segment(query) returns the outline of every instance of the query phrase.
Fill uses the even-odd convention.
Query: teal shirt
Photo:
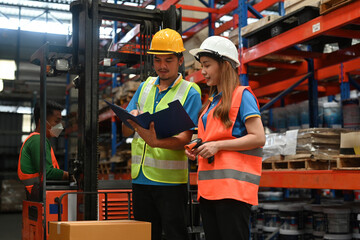
[[[21,156],[21,171],[25,174],[31,174],[38,173],[40,168],[40,135],[33,135],[26,141],[22,149]],[[52,164],[51,153],[51,149],[52,149],[50,141],[46,137],[46,178],[50,180],[58,180],[62,179],[63,175],[63,170],[54,168]]]

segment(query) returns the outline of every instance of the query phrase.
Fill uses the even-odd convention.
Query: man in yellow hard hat
[[[129,121],[135,130],[135,132],[123,124],[123,136],[129,136],[134,133],[132,144],[132,161],[131,168],[133,192],[132,200],[135,220],[152,222],[152,240],[161,240],[164,233],[165,239],[178,240],[188,239],[186,224],[187,189],[188,173],[187,158],[184,152],[184,145],[190,141],[193,133],[191,129],[169,138],[157,139],[153,123],[150,125],[150,129],[143,128],[133,122]],[[183,63],[184,59],[183,54],[185,50],[181,36],[178,32],[171,29],[164,29],[157,32],[153,37],[150,50],[146,53],[153,55],[154,67],[158,77],[150,77],[140,85],[126,110],[135,116],[143,112],[155,113],[168,107],[168,103],[178,99],[195,124],[197,124],[198,113],[201,107],[200,89],[196,84],[186,81],[179,72],[179,68]]]

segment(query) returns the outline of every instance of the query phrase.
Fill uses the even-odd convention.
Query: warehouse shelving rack
[[[229,29],[239,27],[239,49],[241,66],[239,71],[240,79],[243,85],[250,85],[258,98],[263,110],[273,106],[279,105],[279,99],[283,98],[281,104],[289,104],[309,99],[309,105],[310,127],[317,127],[317,102],[318,96],[329,96],[341,93],[341,99],[349,99],[351,86],[360,91],[360,82],[353,77],[360,74],[360,44],[349,46],[330,53],[325,53],[313,51],[309,48],[301,50],[307,45],[318,38],[326,36],[356,39],[360,39],[360,1],[354,1],[338,9],[310,20],[296,27],[249,48],[242,47],[247,45],[246,39],[241,37],[241,27],[246,25],[247,17],[261,17],[260,11],[264,10],[277,3],[279,4],[279,15],[284,16],[284,5],[283,0],[264,0],[251,7],[243,0],[231,1],[221,9],[210,9],[206,12],[218,16],[225,8],[234,13],[233,19],[215,29],[209,30],[209,35],[218,35]],[[360,189],[359,179],[360,175],[358,170],[332,170],[290,171],[263,171],[260,183],[260,187],[300,188],[323,189],[356,190]],[[205,20],[194,25],[194,27],[184,31],[185,38],[208,26],[214,29],[214,25]],[[201,83],[204,79],[199,70],[187,76],[188,81]],[[193,8],[181,5],[184,10],[205,11],[206,9]],[[191,174],[189,183],[196,186],[196,174]],[[262,70],[262,75],[248,74],[256,68]],[[284,58],[295,59],[297,61],[283,61]],[[268,56],[277,56],[269,61]],[[213,15],[211,19],[217,19]],[[266,70],[270,67],[272,71]]]
[[[121,48],[125,48],[134,42],[135,38],[140,36],[140,23],[134,26],[129,22],[128,24],[134,27],[130,30],[121,38],[119,40],[116,34],[113,40],[114,44],[112,44],[111,48],[111,52],[115,53],[121,51]],[[117,132],[116,118],[114,112],[110,110],[104,112],[99,115],[99,123],[111,119],[111,156],[115,155],[117,147],[121,145],[124,141],[117,142],[116,136]],[[163,11],[169,10],[171,6],[176,5],[174,4],[180,0],[168,0],[164,2],[157,0],[155,1],[156,9]],[[112,81],[110,81],[106,84],[111,84],[114,89],[118,84],[116,78],[118,70],[114,68],[112,76]],[[151,1],[144,1],[139,8],[144,8],[154,1]],[[117,25],[117,21],[114,21],[114,30],[116,30],[118,26]],[[175,19],[169,20],[167,24],[171,23],[172,25]],[[136,49],[138,50],[140,49],[139,44],[136,44]],[[117,4],[117,0],[115,0],[114,2],[115,6]],[[116,58],[116,56],[108,56],[111,58]],[[127,66],[122,66],[125,68]],[[126,107],[125,105],[121,107]]]
[[[318,95],[325,96],[334,95],[340,92],[342,100],[348,98],[351,85],[360,91],[360,83],[352,76],[360,74],[360,48],[358,44],[330,53],[324,53],[300,50],[299,44],[305,45],[309,40],[319,38],[323,36],[332,36],[348,38],[360,38],[360,32],[358,27],[360,23],[360,1],[355,1],[343,7],[315,18],[299,26],[249,48],[239,48],[242,66],[240,72],[242,82],[252,87],[264,110],[274,104],[279,104],[278,100],[283,97],[283,103],[288,104],[309,98],[310,119],[311,127],[317,127],[317,101]],[[168,0],[158,5],[158,9],[167,9],[171,4],[186,10],[206,12],[210,15],[203,19],[182,17],[182,21],[195,22],[193,26],[183,31],[184,41],[189,39],[200,30],[209,27],[209,35],[219,35],[227,30],[239,27],[239,46],[246,46],[246,39],[241,38],[241,27],[246,26],[248,17],[262,17],[260,12],[278,3],[279,15],[284,15],[284,5],[283,0],[264,0],[251,7],[245,0],[231,0],[219,9],[214,8],[215,1],[203,2],[205,8],[178,4],[179,0]],[[303,188],[359,189],[360,187],[355,179],[359,178],[358,171],[328,170],[317,171],[288,171],[274,172],[270,171],[264,172],[260,185],[266,187]],[[270,68],[277,68],[273,71],[266,71],[265,75],[256,76],[248,74],[249,70],[256,67],[265,69]],[[233,12],[233,19],[216,28],[214,24],[221,16]],[[269,60],[265,57],[274,55],[278,56],[289,57],[303,60],[291,62]],[[135,27],[118,42],[128,41],[139,35],[139,27]],[[200,83],[203,79],[200,71],[187,76],[188,80]],[[99,116],[99,121],[112,117],[112,113],[107,112]],[[194,180],[192,174],[190,183],[197,184]],[[338,79],[329,83],[328,79]],[[294,93],[286,96],[285,93]]]
[[[343,7],[311,20],[297,27],[247,49],[244,49],[241,61],[245,68],[252,64],[255,65],[261,63],[261,59],[266,56],[275,53],[283,56],[298,57],[307,60],[301,63],[295,71],[292,71],[295,76],[291,78],[287,75],[273,83],[254,89],[254,92],[259,99],[285,91],[294,84],[299,82],[302,77],[303,81],[295,90],[308,92],[310,107],[310,127],[317,127],[317,98],[318,92],[325,96],[334,95],[341,92],[341,99],[345,99],[349,98],[350,88],[350,83],[360,92],[359,84],[352,78],[352,74],[359,74],[360,52],[360,48],[359,44],[353,45],[343,49],[327,54],[317,52],[305,51],[301,51],[295,48],[289,49],[297,45],[322,36],[333,36],[347,38],[360,38],[360,28],[358,27],[360,22],[360,1],[355,1]],[[265,187],[298,188],[327,189],[352,190],[356,190],[360,189],[359,178],[359,171],[353,170],[316,170],[312,171],[263,171],[260,186]],[[331,85],[323,82],[334,77],[339,79]],[[310,72],[312,76],[305,80],[304,76]],[[267,79],[259,77],[258,80],[260,84]],[[266,67],[273,67],[270,62]],[[281,66],[280,69],[285,68],[288,66]],[[269,73],[270,77],[276,74]],[[278,99],[270,101],[272,103]],[[262,102],[266,102],[265,98]],[[290,98],[287,102],[291,102]]]
[[[359,38],[359,32],[357,27],[359,15],[358,8],[359,2],[353,2],[348,5],[322,16],[316,18],[297,27],[247,49],[240,46],[246,46],[246,39],[241,37],[241,30],[239,30],[239,50],[241,58],[240,78],[243,85],[251,85],[261,104],[269,103],[273,99],[271,103],[275,102],[280,98],[276,98],[277,94],[287,89],[304,77],[307,73],[312,72],[310,78],[314,78],[320,80],[327,80],[335,75],[339,76],[341,91],[338,90],[339,83],[319,85],[314,81],[305,81],[309,76],[305,78],[295,90],[303,93],[302,96],[296,95],[297,100],[292,97],[284,97],[285,104],[299,101],[304,99],[304,93],[308,92],[313,99],[317,99],[318,91],[322,95],[333,95],[339,92],[342,92],[342,100],[349,97],[350,88],[349,83],[351,83],[355,88],[359,89],[359,84],[350,75],[358,73],[359,53],[359,46],[357,45],[331,53],[325,54],[318,52],[304,51],[300,51],[297,45],[324,36],[331,36],[347,38]],[[243,21],[244,16],[254,16],[261,17],[261,13],[256,13],[256,10],[261,11],[279,2],[279,14],[283,16],[283,2],[280,0],[276,1],[272,0],[262,1],[251,8],[246,2],[242,0],[230,6],[237,6],[233,19],[225,23],[213,31],[217,35],[228,29],[246,25],[246,17]],[[267,72],[267,74],[260,76],[248,76],[248,70],[252,68],[276,68],[276,70]],[[293,63],[280,61],[266,60],[266,56],[272,56],[275,54],[282,58],[291,57],[303,60]],[[187,80],[198,82],[203,81],[203,77],[199,71],[187,76]],[[311,110],[317,108],[314,100],[310,107],[311,122],[316,126],[316,114]],[[236,14],[239,10],[243,17]],[[347,28],[349,26],[355,26],[355,29]],[[249,9],[255,14],[248,14]],[[183,9],[190,9],[183,6]],[[233,8],[227,8],[232,11]],[[319,30],[315,29],[320,26]],[[306,82],[310,87],[306,86]]]

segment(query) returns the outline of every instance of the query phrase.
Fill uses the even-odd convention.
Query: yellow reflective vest
[[[132,158],[131,171],[132,178],[135,179],[139,174],[142,165],[143,173],[148,179],[158,182],[176,184],[187,183],[188,179],[188,165],[187,158],[183,150],[172,150],[160,148],[153,148],[147,145],[143,139],[135,132],[131,147]],[[192,86],[200,93],[199,87],[194,83],[181,79],[179,83],[172,87],[165,95],[158,104],[155,110],[155,112],[168,108],[168,103],[177,100],[183,105]],[[149,77],[143,85],[139,95],[138,102],[141,111],[150,113],[151,115],[154,111],[154,106],[156,90],[157,86],[155,84],[157,78]]]

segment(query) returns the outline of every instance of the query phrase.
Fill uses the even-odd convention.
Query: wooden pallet
[[[243,36],[246,34],[248,34],[258,29],[259,28],[264,26],[268,24],[281,17],[282,16],[274,15],[269,15],[262,18],[255,22],[251,23],[246,26],[241,28],[241,35]],[[236,45],[240,44],[239,43],[239,30],[240,29],[236,28],[235,29],[231,31],[229,35],[229,39]]]
[[[315,18],[319,16],[319,9],[315,7],[307,6],[296,10],[286,15],[276,19],[272,21],[267,24],[260,27],[255,30],[249,33],[243,35],[248,41],[248,46],[246,47],[251,47],[276,36],[291,29],[311,20],[311,19]]]
[[[112,164],[108,161],[102,161],[104,162],[100,162],[98,166],[98,170],[99,174],[110,174],[111,170],[110,172],[111,167],[110,164]]]
[[[348,170],[360,170],[360,155],[339,155],[337,159],[337,169]]]
[[[288,14],[301,8],[305,6],[309,6],[318,7],[320,6],[320,0],[285,0],[284,3],[285,13]]]
[[[322,0],[320,6],[320,14],[322,15],[334,10],[343,6],[355,0]]]
[[[282,160],[276,160],[266,159],[262,164],[262,169],[265,170],[326,170],[333,169],[337,167],[337,159],[332,156],[322,155],[300,154],[295,155],[287,156]]]

